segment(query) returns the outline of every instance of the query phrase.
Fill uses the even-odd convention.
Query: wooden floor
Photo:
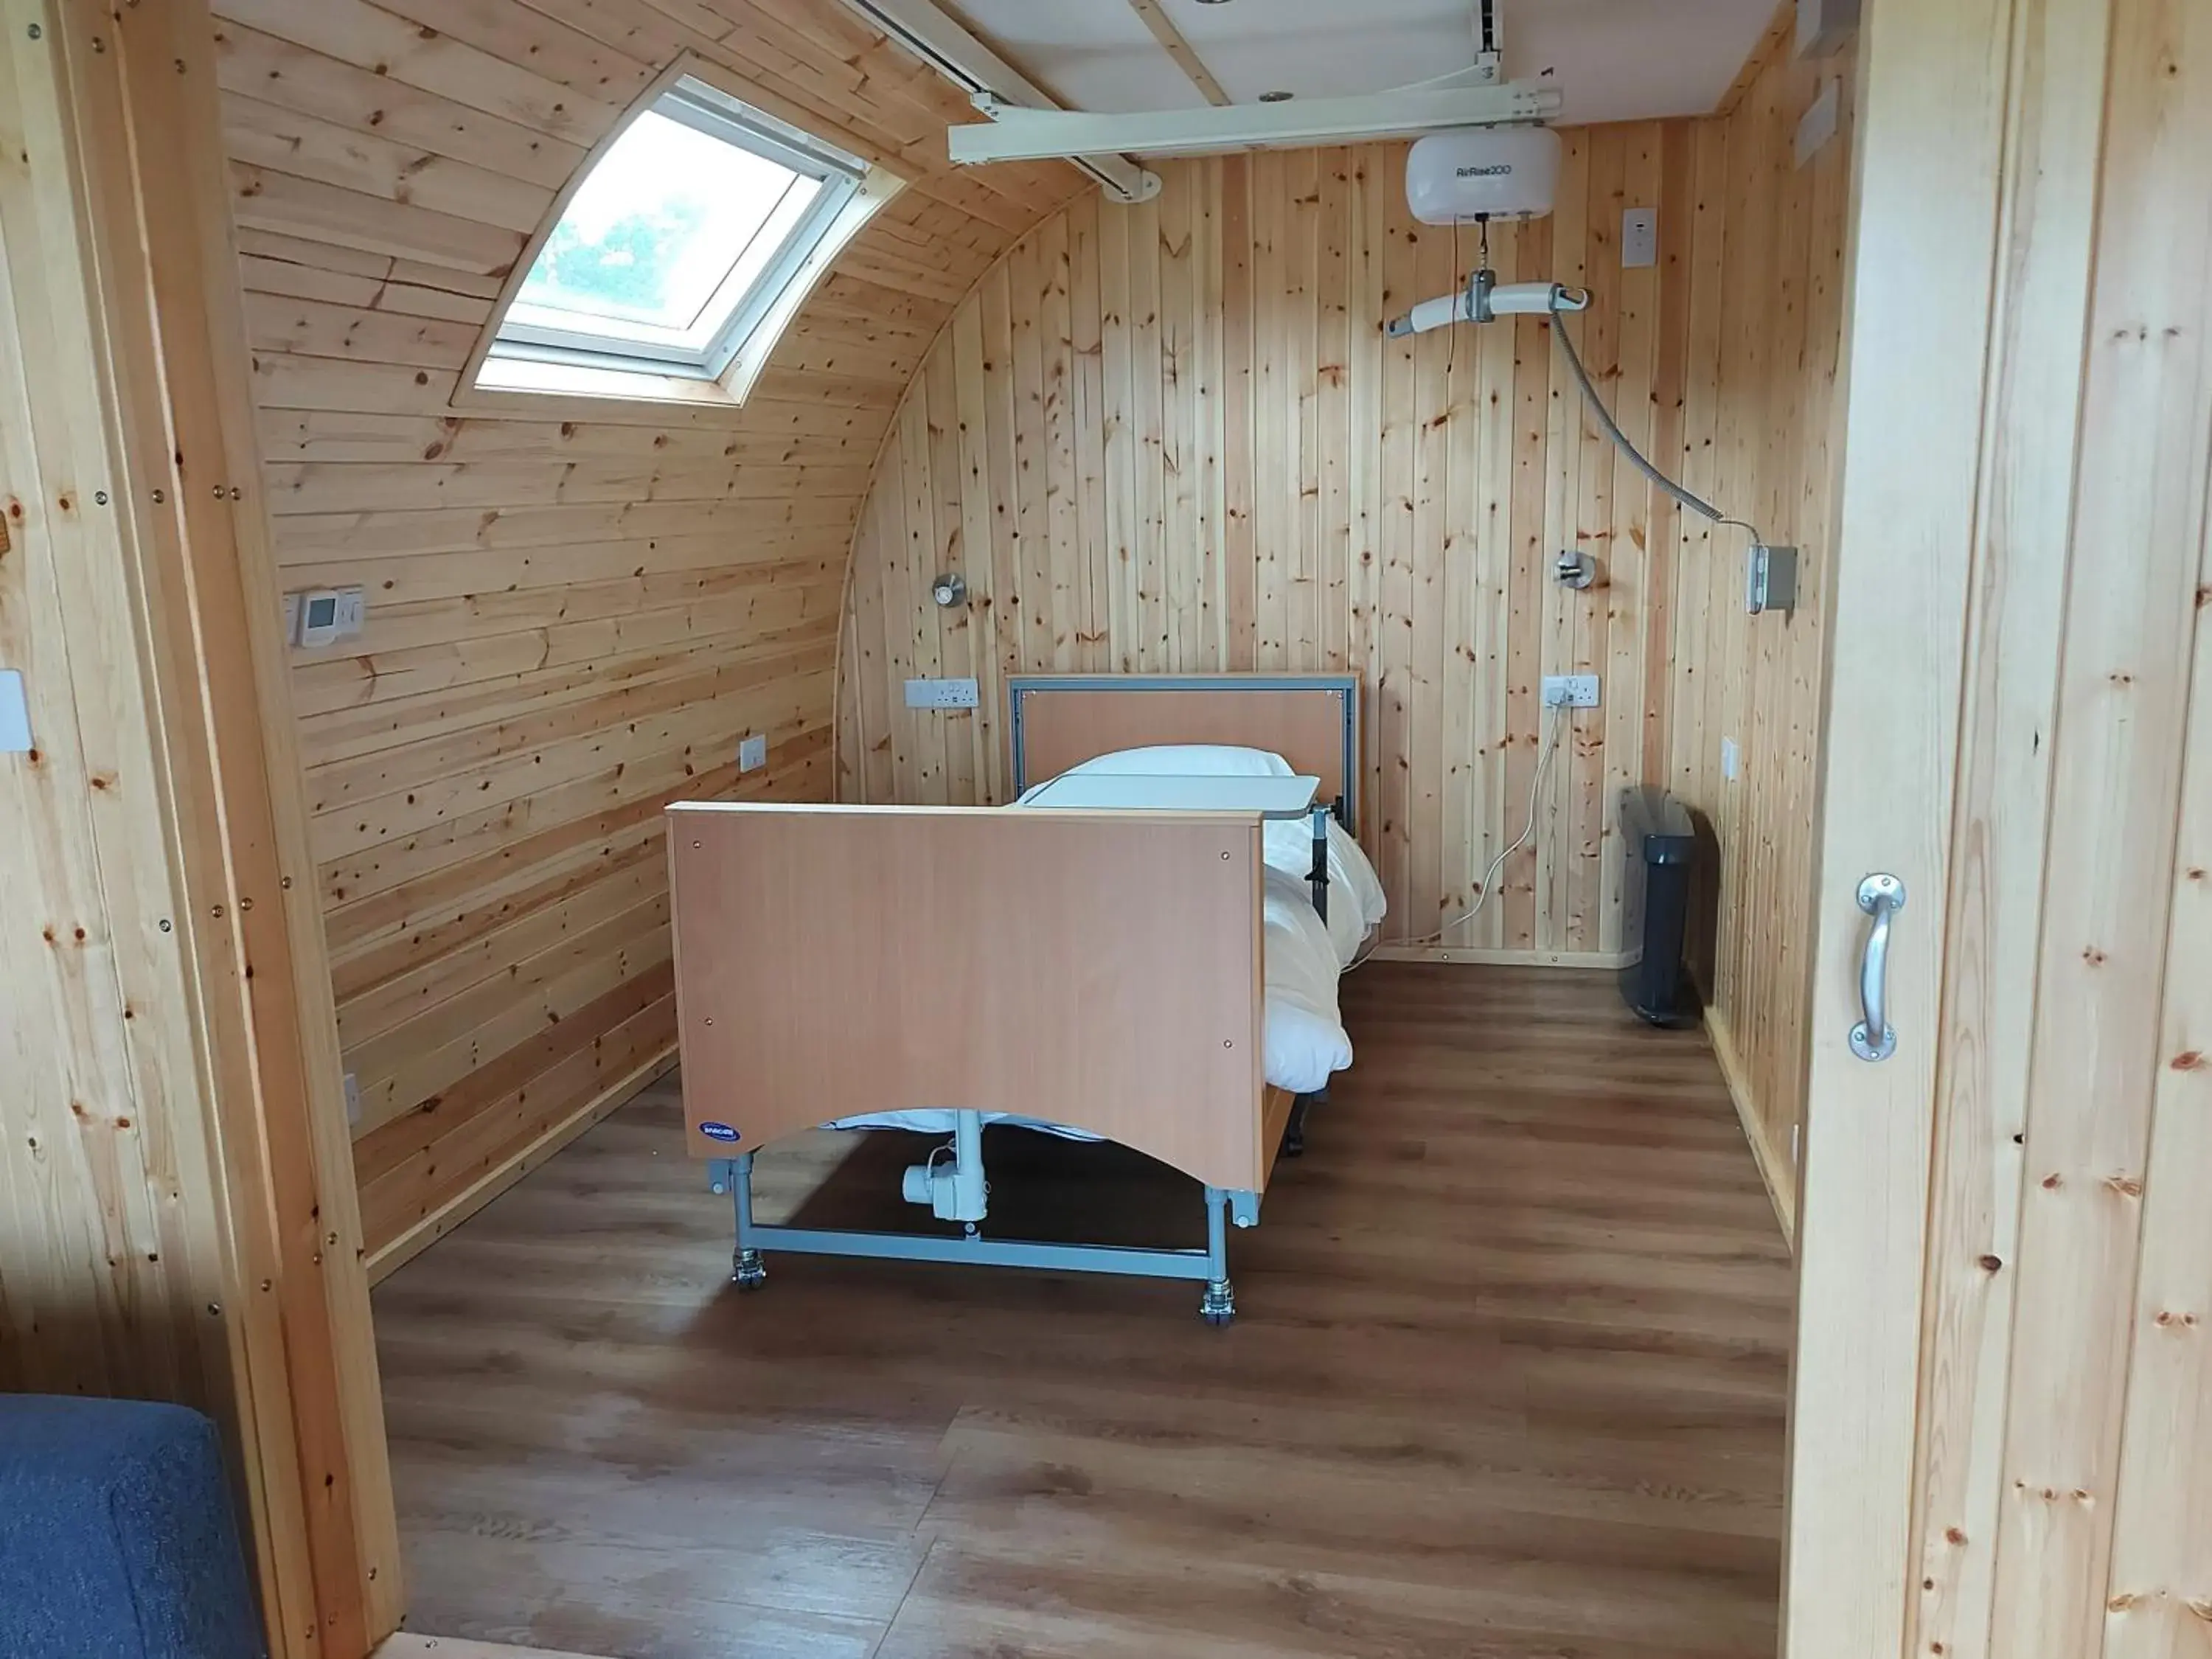
[[[1603,976],[1374,963],[1345,985],[1358,1062],[1312,1125],[1307,1157],[1280,1167],[1259,1231],[1231,1238],[1240,1319],[1219,1332],[1195,1318],[1195,1285],[775,1257],[767,1289],[742,1297],[727,1285],[730,1216],[684,1155],[672,1085],[618,1114],[378,1288],[375,1311],[412,1594],[410,1629],[638,1659],[921,1659],[921,1656],[1340,1656],[1766,1659],[1775,1639],[1790,1270],[1767,1199],[1703,1037],[1647,1030],[1626,1016]],[[1203,1234],[1196,1188],[1134,1157],[993,1131],[994,1231],[1195,1241]],[[828,1135],[763,1158],[763,1218],[909,1225],[895,1176],[918,1142]]]

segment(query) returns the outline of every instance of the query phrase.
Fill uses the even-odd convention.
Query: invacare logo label
[[[699,1127],[701,1133],[709,1139],[725,1144],[734,1144],[741,1139],[740,1131],[724,1122],[709,1121],[702,1123]]]

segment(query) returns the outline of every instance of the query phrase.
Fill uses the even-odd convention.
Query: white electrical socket
[[[362,1105],[357,1073],[347,1073],[343,1078],[343,1090],[349,1124],[357,1124],[362,1116]]]
[[[1542,682],[1542,702],[1544,707],[1595,708],[1600,704],[1600,678],[1594,674],[1545,676]]]
[[[1732,737],[1723,737],[1720,746],[1720,762],[1722,775],[1725,781],[1735,781],[1739,778],[1741,769],[1741,758],[1739,746]]]
[[[1624,210],[1621,248],[1623,269],[1649,268],[1657,264],[1656,210],[1650,208],[1630,208]]]
[[[906,708],[919,709],[952,709],[977,708],[979,702],[978,682],[971,678],[909,678],[904,682],[904,702]]]
[[[738,765],[740,772],[752,771],[766,766],[768,757],[768,743],[765,734],[754,734],[743,738],[738,750]]]

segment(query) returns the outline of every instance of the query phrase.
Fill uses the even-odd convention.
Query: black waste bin
[[[1619,803],[1619,819],[1626,863],[1623,889],[1625,961],[1620,975],[1620,991],[1631,1009],[1645,1021],[1665,1027],[1694,1024],[1698,1013],[1697,995],[1684,962],[1686,924],[1697,851],[1694,827],[1688,811],[1668,793],[1640,785],[1622,790]]]

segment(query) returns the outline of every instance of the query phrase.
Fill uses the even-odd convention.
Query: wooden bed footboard
[[[1287,1103],[1263,1087],[1262,860],[1259,819],[1239,815],[689,802],[669,809],[676,975],[689,1151],[699,1158],[728,1158],[832,1119],[928,1107],[1021,1114],[1094,1132],[1224,1189],[1264,1190]]]

